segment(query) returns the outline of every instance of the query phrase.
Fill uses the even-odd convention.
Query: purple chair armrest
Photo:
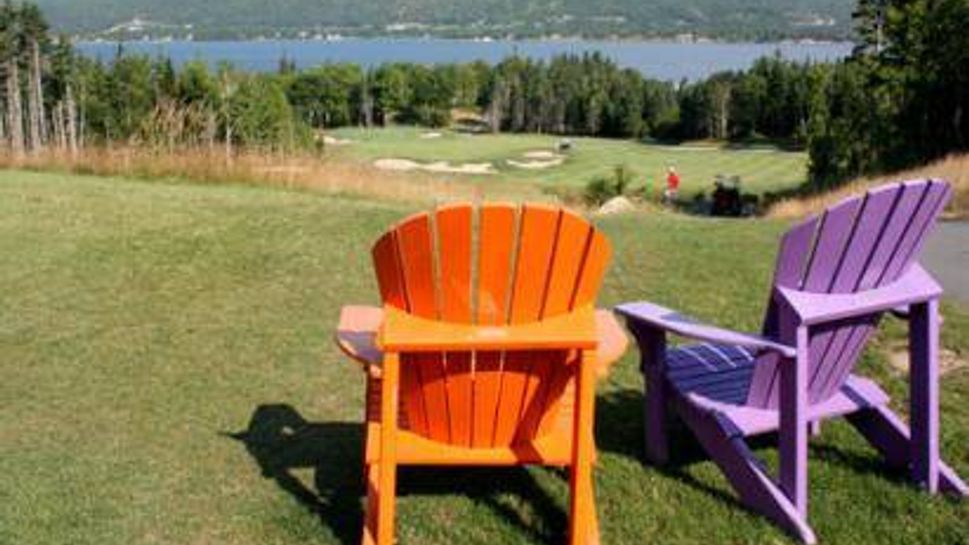
[[[797,349],[758,335],[737,332],[701,323],[690,317],[648,302],[634,302],[617,306],[614,310],[620,315],[626,317],[628,322],[643,325],[692,339],[709,342],[735,345],[753,349],[776,352],[787,358],[795,358]]]
[[[874,289],[852,293],[838,293],[834,294],[807,292],[783,287],[776,287],[776,293],[798,316],[803,324],[812,325],[887,311],[900,311],[909,305],[938,298],[943,292],[941,287],[924,268],[915,263],[906,273],[893,283]]]

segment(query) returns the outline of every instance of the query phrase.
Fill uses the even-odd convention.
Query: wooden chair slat
[[[501,352],[479,352],[474,355],[475,360],[474,364],[475,374],[472,393],[474,410],[472,428],[472,434],[471,447],[476,448],[489,448],[495,445],[497,415],[499,414],[499,402],[501,385],[503,376],[504,356]]]
[[[396,228],[398,249],[402,266],[404,285],[406,290],[410,313],[426,318],[438,319],[437,285],[434,263],[434,245],[431,233],[430,219],[427,214],[421,214],[406,220]]]
[[[895,281],[911,264],[913,255],[921,248],[930,230],[935,224],[935,220],[941,212],[947,200],[948,192],[948,187],[944,184],[928,182],[923,200],[893,255],[886,267],[884,275],[878,285],[884,285]]]
[[[858,285],[858,290],[865,290],[872,289],[881,285],[885,277],[885,272],[895,253],[899,242],[908,228],[924,196],[925,185],[921,183],[903,185],[900,189],[901,193],[886,226],[877,246],[874,250]]]
[[[575,294],[581,278],[590,241],[595,232],[585,220],[569,212],[563,212],[560,219],[556,245],[548,283],[547,292],[542,312],[542,317],[550,317],[567,312],[573,309]]]
[[[470,204],[457,204],[441,208],[436,213],[436,228],[438,239],[440,273],[441,319],[452,322],[467,323],[472,322],[472,257],[473,253],[472,242],[472,221],[473,209]]]
[[[485,204],[479,212],[478,249],[478,270],[477,321],[483,325],[499,325],[507,322],[508,306],[516,245],[517,208],[508,204]],[[504,354],[497,352],[480,352],[475,355],[475,377],[473,387],[474,419],[472,433],[472,446],[476,448],[487,448],[495,445],[496,427],[503,376]]]
[[[854,230],[855,222],[860,205],[860,201],[855,199],[844,202],[826,212],[822,219],[813,252],[802,282],[802,288],[807,291],[826,293],[830,291],[835,274],[844,259],[847,248],[847,239]]]
[[[791,288],[799,288],[810,258],[821,217],[815,216],[789,230],[782,239],[776,262],[774,281],[774,285]],[[771,405],[775,381],[777,380],[779,359],[774,353],[762,356],[751,380],[747,401],[751,406],[766,407]],[[773,292],[769,299],[763,325],[764,335],[771,337],[779,337],[779,310]]]
[[[435,216],[435,228],[438,239],[438,259],[440,275],[441,320],[460,323],[471,323],[473,308],[472,266],[474,249],[472,245],[473,208],[468,202],[444,206],[437,210]],[[472,438],[473,390],[472,355],[468,353],[451,352],[444,355],[446,375],[447,406],[451,443],[470,447]]]
[[[594,304],[612,257],[612,248],[605,236],[600,231],[595,231],[590,238],[583,265],[583,269],[573,298],[572,309]]]
[[[434,251],[435,247],[429,214],[418,214],[403,221],[396,229],[406,291],[411,313],[422,317],[435,319],[439,317],[438,286],[435,268]],[[427,434],[432,439],[445,442],[450,440],[450,415],[447,403],[446,372],[443,354],[407,355],[401,359],[401,376],[413,375],[406,383],[417,385],[418,391],[401,390],[401,397],[423,396],[423,406],[427,422]]]
[[[372,255],[382,300],[387,304],[394,306],[403,310],[409,310],[399,250],[396,231],[390,231],[378,240],[373,249]]]
[[[522,323],[538,320],[541,316],[544,301],[547,291],[552,256],[556,246],[560,213],[559,209],[538,205],[525,205],[522,210],[519,237],[519,247],[513,285],[510,314],[510,323]]]
[[[515,240],[517,217],[517,211],[514,206],[506,204],[489,204],[481,207],[479,214],[478,283],[477,310],[479,325],[495,325],[506,323],[507,319],[513,263],[516,246]]]

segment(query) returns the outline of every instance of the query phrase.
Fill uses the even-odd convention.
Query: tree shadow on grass
[[[253,414],[246,430],[224,434],[241,442],[260,468],[263,474],[318,517],[344,545],[359,544],[363,520],[363,498],[364,493],[363,460],[364,431],[361,423],[334,422],[310,423],[289,404],[260,405]],[[567,529],[567,517],[559,503],[523,468],[427,468],[401,467],[398,478],[398,496],[461,494],[486,506],[538,542],[558,543]],[[532,512],[528,519],[501,497],[514,495],[528,504]],[[304,484],[293,472],[300,469],[313,470],[313,487]]]

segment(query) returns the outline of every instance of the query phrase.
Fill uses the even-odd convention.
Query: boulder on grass
[[[623,196],[616,196],[607,201],[597,210],[597,214],[604,215],[608,215],[632,212],[636,210],[635,204],[627,198]]]

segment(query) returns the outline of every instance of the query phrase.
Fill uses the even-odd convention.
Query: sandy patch
[[[522,169],[537,170],[546,169],[558,166],[564,163],[566,157],[560,154],[543,150],[535,150],[523,153],[523,157],[528,160],[522,161],[510,159],[505,161],[510,166]]]
[[[490,162],[480,163],[466,163],[458,165],[454,165],[445,161],[441,161],[430,163],[421,163],[406,159],[384,158],[373,162],[376,167],[383,170],[404,171],[421,170],[429,172],[442,173],[473,174],[495,174],[494,166]]]
[[[379,159],[373,164],[378,168],[383,170],[404,171],[417,170],[421,165],[413,161],[402,159],[391,159]]]
[[[961,358],[954,352],[945,348],[941,348],[939,352],[939,371],[941,375],[969,366],[969,362]],[[888,356],[888,360],[892,367],[904,374],[909,373],[909,355],[907,345],[902,344],[891,347]]]
[[[354,141],[349,139],[342,139],[327,135],[323,137],[323,141],[325,145],[342,146],[349,145],[354,143]]]
[[[536,170],[546,169],[558,166],[564,162],[564,158],[555,159],[544,161],[526,161],[506,160],[507,164],[514,167],[523,169]]]
[[[427,132],[420,135],[421,140],[422,139],[435,139],[440,138],[444,135],[440,132]]]
[[[534,151],[530,151],[523,154],[524,158],[535,160],[549,160],[563,157],[559,154],[551,151],[543,150],[536,150]]]

